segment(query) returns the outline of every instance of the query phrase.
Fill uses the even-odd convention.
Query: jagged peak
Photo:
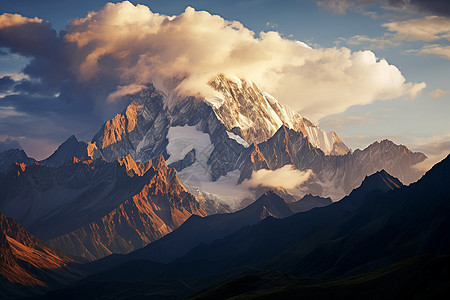
[[[282,202],[286,203],[286,201],[276,193],[273,189],[270,189],[267,191],[258,198],[254,203],[265,203],[269,201],[272,202]]]
[[[167,167],[166,161],[163,155],[161,154],[159,155],[153,159],[152,158],[152,162],[158,166],[164,167],[168,168]]]
[[[156,169],[154,170],[162,171],[166,172],[169,168],[167,165],[163,155],[159,155],[151,160],[144,163],[136,161],[133,158],[129,153],[128,155],[122,158],[118,158],[117,161],[120,166],[124,166],[129,174],[130,175],[137,175],[142,176],[151,168]]]
[[[404,186],[402,182],[398,179],[394,177],[387,172],[383,169],[371,175],[365,177],[360,187],[373,188],[379,188],[383,190],[384,192],[387,188],[388,189],[392,190],[400,188]]]
[[[68,138],[67,139],[64,143],[70,142],[75,141],[73,142],[78,142],[78,140],[74,134],[72,135]]]

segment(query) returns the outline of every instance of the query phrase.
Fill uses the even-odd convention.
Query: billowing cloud
[[[277,187],[287,189],[292,189],[300,185],[308,180],[313,174],[312,170],[302,171],[298,170],[292,165],[286,165],[281,168],[275,170],[271,170],[263,169],[253,172],[251,178],[243,182],[242,185],[249,187],[256,187],[260,186],[273,187]]]
[[[29,23],[42,23],[42,19],[37,18],[37,17],[33,18],[29,18],[21,16],[22,15],[16,14],[5,13],[1,15],[0,16],[0,29],[11,27],[19,25],[23,25]]]
[[[256,34],[238,22],[226,20],[219,16],[188,7],[185,12],[177,16],[168,16],[152,12],[148,7],[125,2],[119,3],[109,3],[99,10],[91,12],[85,17],[71,21],[64,32],[56,33],[48,22],[14,15],[3,14],[0,29],[0,47],[6,47],[10,52],[28,57],[30,61],[24,69],[25,79],[14,83],[15,93],[20,94],[5,96],[0,105],[10,107],[29,116],[45,117],[45,125],[39,122],[35,126],[49,127],[60,122],[58,141],[62,135],[75,133],[80,137],[89,139],[101,123],[124,107],[125,100],[121,97],[136,90],[151,81],[161,90],[170,93],[175,88],[179,93],[207,97],[215,93],[206,83],[214,76],[220,73],[247,78],[254,81],[263,89],[277,97],[279,101],[315,120],[326,115],[342,112],[350,106],[401,97],[414,98],[425,87],[425,83],[408,83],[398,69],[383,59],[378,59],[372,51],[353,52],[347,48],[312,48],[301,42],[284,38],[275,31],[263,32]],[[18,120],[11,117],[0,120],[0,126],[6,128]],[[27,130],[18,136],[28,136],[36,127]]]
[[[313,49],[301,42],[285,39],[275,31],[261,32],[258,36],[238,22],[230,21],[203,11],[197,11],[189,7],[180,16],[166,16],[151,12],[148,7],[124,2],[116,4],[109,3],[100,11],[90,13],[86,18],[75,20],[68,29],[65,40],[77,46],[77,54],[70,66],[79,81],[88,81],[111,72],[111,66],[115,66],[113,73],[118,74],[121,85],[155,83],[161,91],[168,90],[164,82],[173,77],[184,78],[176,89],[183,94],[211,96],[214,92],[205,84],[219,72],[246,78],[254,81],[281,101],[315,119],[331,113],[341,112],[352,105],[370,103],[377,99],[385,100],[400,97],[415,97],[426,84],[406,83],[405,79],[396,67],[376,58],[375,54],[369,51],[353,52],[346,48]]]

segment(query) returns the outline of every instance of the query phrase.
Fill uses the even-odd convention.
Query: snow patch
[[[234,140],[245,147],[246,148],[248,148],[250,145],[241,137],[240,136],[228,131],[226,131],[229,138]]]
[[[206,103],[211,105],[212,106],[216,109],[220,108],[224,102],[225,100],[219,97],[207,97],[209,98],[205,98]]]
[[[196,155],[196,163],[202,162],[208,168],[207,161],[214,148],[211,142],[209,135],[200,131],[194,126],[184,125],[186,126],[180,126],[170,127],[168,131],[167,138],[169,142],[166,148],[169,157],[166,162],[168,165],[183,159],[192,149],[195,149]]]
[[[194,126],[182,126],[170,127],[168,133],[167,138],[169,142],[166,148],[167,152],[170,156],[166,163],[169,164],[183,159],[187,153],[193,149],[196,151],[196,161],[190,166],[178,172],[177,175],[182,184],[193,194],[197,194],[200,190],[208,193],[219,199],[221,203],[228,205],[231,209],[236,210],[244,198],[254,198],[253,194],[249,191],[248,187],[237,184],[241,172],[237,170],[230,172],[225,176],[221,176],[217,181],[212,181],[211,170],[208,160],[215,146],[211,143],[209,135],[200,131]],[[227,133],[229,137],[246,144],[246,142],[240,137],[231,133]]]

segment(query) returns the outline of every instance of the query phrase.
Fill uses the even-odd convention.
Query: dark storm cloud
[[[13,139],[45,139],[51,142],[65,140],[68,136],[75,134],[81,139],[89,141],[104,121],[123,108],[124,103],[120,102],[105,106],[106,96],[116,88],[118,81],[114,72],[106,72],[100,76],[86,82],[79,82],[71,70],[70,60],[74,57],[74,45],[66,42],[64,38],[64,32],[57,33],[52,27],[50,23],[37,19],[29,19],[19,15],[3,14],[0,18],[0,43],[1,55],[16,54],[30,58],[28,64],[24,67],[23,72],[28,77],[17,81],[8,76],[0,78],[0,93],[14,93],[0,98],[0,108],[3,112],[3,116],[0,120],[0,132]]]
[[[13,79],[9,76],[5,76],[1,78],[0,79],[0,93],[8,91],[12,89],[15,83]]]
[[[402,8],[412,10],[413,12],[417,12],[425,14],[431,14],[441,16],[450,16],[450,1],[446,0],[388,0],[388,6],[395,8]]]
[[[378,4],[385,8],[402,11],[410,13],[417,13],[421,14],[443,16],[447,17],[450,16],[450,1],[446,0],[316,0],[317,5],[324,7],[337,13],[344,13],[348,10],[364,11],[367,7],[372,7]]]

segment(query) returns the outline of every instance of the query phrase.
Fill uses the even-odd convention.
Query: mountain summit
[[[307,138],[313,146],[322,150],[325,154],[340,155],[347,154],[350,150],[334,132],[327,133],[299,114],[293,111],[288,107],[279,103],[274,97],[263,91],[253,82],[235,77],[236,78],[229,78],[222,74],[220,74],[208,83],[209,85],[222,94],[221,98],[216,97],[206,100],[213,104],[213,108],[216,115],[226,127],[229,130],[242,137],[248,144],[265,142],[268,139],[283,125],[302,133]]]
[[[90,158],[87,151],[87,143],[80,141],[72,134],[66,141],[62,143],[52,155],[45,159],[39,162],[40,163],[51,166],[57,167],[61,166],[74,157],[81,159],[86,159]]]

